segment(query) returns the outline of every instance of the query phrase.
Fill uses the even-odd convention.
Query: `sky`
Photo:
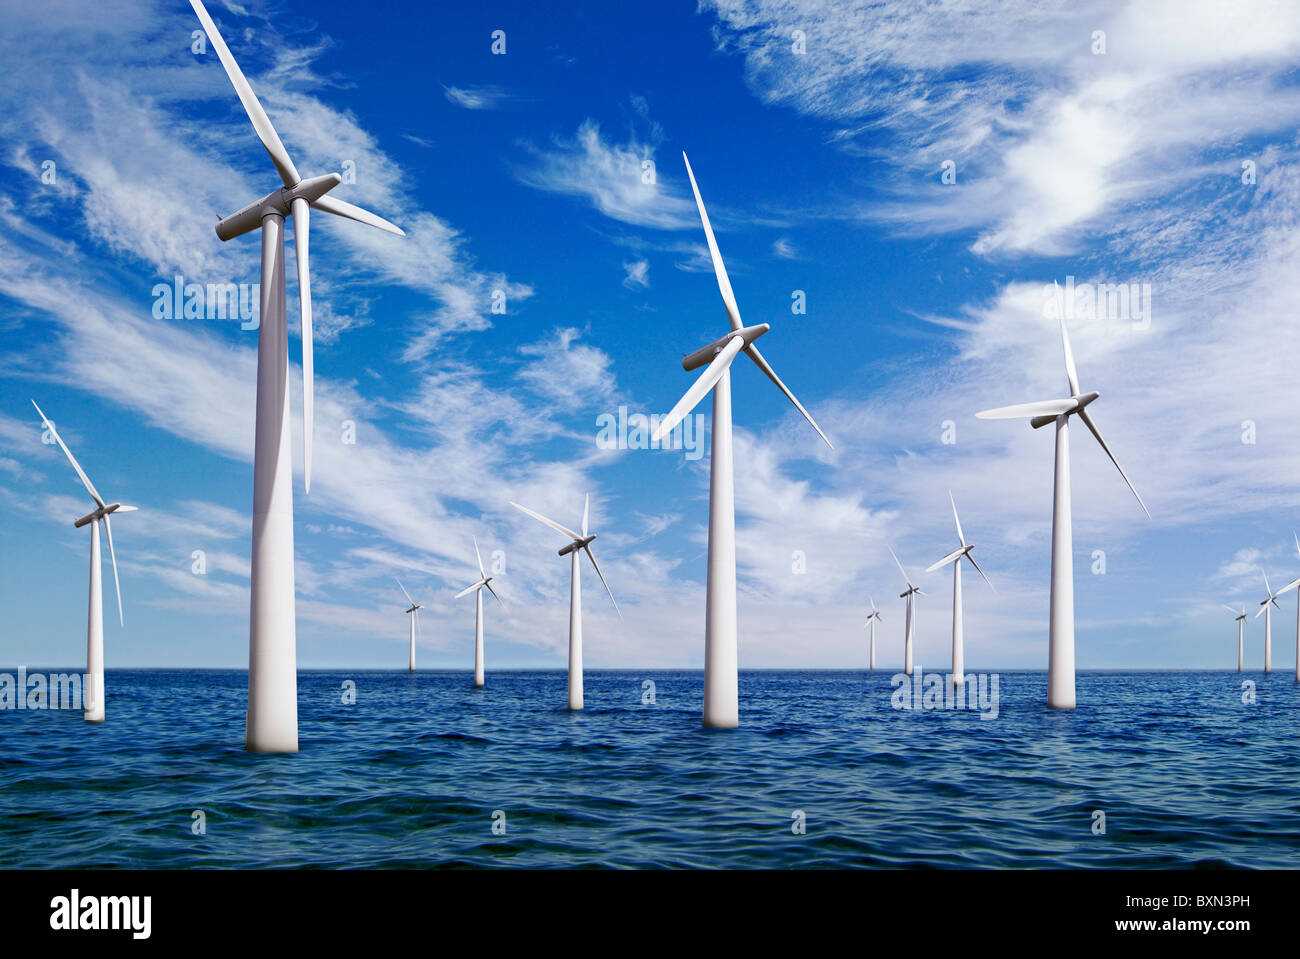
[[[922,571],[957,545],[949,494],[995,592],[968,571],[964,581],[966,669],[1046,668],[1053,431],[973,416],[985,408],[1067,395],[1052,281],[1074,291],[1067,315],[1082,388],[1102,395],[1089,410],[1152,513],[1149,520],[1091,435],[1071,430],[1078,667],[1083,668],[1233,668],[1236,624],[1222,604],[1248,605],[1247,665],[1262,661],[1264,573],[1276,589],[1300,575],[1295,343],[1300,342],[1300,85],[1300,7],[1284,2],[855,3],[778,0],[545,5],[213,1],[208,8],[303,175],[343,174],[335,194],[401,225],[404,239],[321,214],[311,219],[316,413],[311,494],[302,485],[298,302],[289,241],[298,662],[302,668],[405,668],[408,624],[395,578],[421,603],[420,667],[472,667],[474,600],[454,594],[477,579],[476,538],[505,606],[486,605],[487,668],[564,668],[570,576],[563,537],[509,506],[512,499],[574,527],[590,494],[594,549],[623,617],[584,568],[585,657],[588,668],[702,667],[710,401],[698,406],[694,449],[602,449],[602,416],[667,412],[693,382],[680,359],[729,330],[681,157],[688,151],[746,324],[770,323],[762,352],[836,445],[829,450],[788,401],[743,357],[733,372],[741,668],[862,668],[871,599],[880,608],[879,667],[902,664],[904,587],[890,545],[919,587],[916,661],[939,670],[950,656],[951,570]],[[73,667],[84,661],[88,530],[72,527],[92,504],[29,402],[36,399],[105,497],[140,507],[113,525],[126,624],[119,627],[105,554],[107,667],[246,667],[256,333],[237,318],[169,314],[164,291],[174,283],[257,284],[258,234],[220,242],[215,222],[281,185],[185,0],[0,1],[0,165],[0,491],[9,507],[0,534],[0,663]],[[1294,590],[1275,616],[1274,667],[1293,664]]]

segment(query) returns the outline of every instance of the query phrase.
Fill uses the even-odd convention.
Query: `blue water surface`
[[[88,725],[76,711],[0,711],[0,862],[6,867],[714,867],[741,868],[877,867],[1294,867],[1300,864],[1300,687],[1291,673],[1196,672],[1080,673],[1075,712],[1047,711],[1044,672],[1001,673],[997,719],[981,719],[978,710],[894,709],[890,671],[747,671],[740,674],[741,728],[715,731],[701,727],[702,674],[697,671],[587,672],[585,712],[566,710],[564,672],[490,672],[483,691],[463,672],[302,672],[299,677],[301,752],[287,756],[249,755],[243,748],[247,677],[243,671],[109,671],[106,724]],[[1243,680],[1254,682],[1257,703],[1243,703]],[[356,704],[343,704],[345,682],[356,683]],[[203,811],[207,834],[194,835],[195,810]],[[654,703],[642,703],[647,679],[654,682]]]

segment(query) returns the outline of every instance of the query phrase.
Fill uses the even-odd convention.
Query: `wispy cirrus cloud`
[[[503,87],[496,85],[471,86],[461,87],[444,85],[444,95],[449,102],[468,110],[495,110],[517,100],[516,96]]]

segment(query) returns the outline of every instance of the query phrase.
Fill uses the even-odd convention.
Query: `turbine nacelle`
[[[748,346],[761,336],[770,330],[770,324],[763,323],[734,330],[704,347],[683,358],[682,366],[685,371],[690,371],[706,365],[736,337],[740,337],[744,341],[742,349]]]
[[[74,527],[80,528],[120,510],[129,512],[135,510],[135,507],[130,507],[124,506],[120,503],[112,503],[99,508],[92,512],[74,521]]]
[[[592,534],[578,538],[558,551],[558,555],[563,556],[568,554],[576,550],[586,548],[596,538],[597,534]]]
[[[276,214],[287,219],[291,214],[294,199],[304,199],[311,205],[343,181],[338,173],[331,173],[322,176],[301,180],[292,187],[284,187],[269,194],[231,215],[221,219],[216,225],[216,233],[223,242],[258,229],[267,215]]]
[[[1051,414],[1032,417],[1029,423],[1034,430],[1055,422],[1058,415],[1072,415],[1079,412],[1099,397],[1099,393],[1095,391],[1071,397],[1076,403],[1074,407],[1063,414]]]

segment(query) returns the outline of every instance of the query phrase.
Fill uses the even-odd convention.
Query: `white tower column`
[[[1266,674],[1271,673],[1271,601],[1265,605],[1265,664],[1264,671]]]
[[[568,706],[572,710],[584,709],[581,590],[580,579],[580,550],[574,548],[571,552],[572,563],[571,570],[571,606],[569,640]]]
[[[1243,669],[1244,647],[1244,621],[1238,620],[1239,631],[1238,652],[1238,670],[1240,673]],[[1298,665],[1298,671],[1300,671],[1300,665]]]
[[[905,656],[905,674],[910,676],[913,672],[913,616],[915,593],[909,593],[906,598]]]
[[[964,663],[963,630],[961,563],[960,556],[954,563],[953,612],[952,643],[952,681],[955,687],[964,685]]]
[[[730,373],[728,368],[713,388],[713,407],[707,583],[703,724],[710,727],[731,728],[738,726],[738,668],[733,466]]]
[[[292,478],[284,259],[284,219],[273,212],[262,219],[262,279],[258,349],[250,608],[249,690],[246,749],[256,752],[296,752],[298,748]]]
[[[410,622],[409,661],[408,667],[408,671],[415,672],[415,648],[416,628],[415,619],[416,613],[413,612],[408,615]]]
[[[475,591],[476,601],[476,629],[475,652],[474,683],[475,688],[481,688],[485,686],[484,667],[484,639],[483,616],[483,588],[481,587]]]
[[[91,530],[90,578],[89,585],[87,652],[87,674],[83,696],[84,718],[90,722],[103,722],[105,718],[105,692],[103,654],[103,626],[99,519],[89,523]],[[20,690],[18,695],[25,695],[25,691]]]
[[[1049,653],[1047,703],[1049,708],[1072,709],[1076,707],[1072,540],[1068,417],[1063,415],[1056,419],[1056,440],[1050,602]]]
[[[876,667],[876,619],[873,617],[870,621],[869,667],[873,672]]]

